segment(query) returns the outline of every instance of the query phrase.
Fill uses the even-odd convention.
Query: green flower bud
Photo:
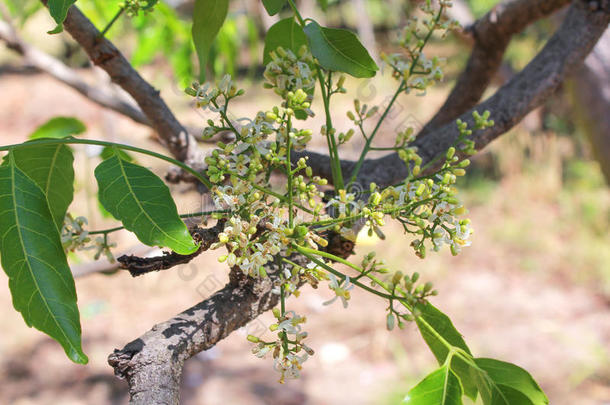
[[[387,316],[386,321],[386,326],[388,331],[392,331],[394,329],[395,321],[395,317],[393,313],[389,313]]]

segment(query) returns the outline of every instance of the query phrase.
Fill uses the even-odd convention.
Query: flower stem
[[[319,82],[323,100],[326,120],[326,134],[329,153],[331,160],[331,169],[333,184],[336,190],[344,189],[344,183],[336,140],[332,131],[333,127],[332,122],[332,117],[330,113],[330,98],[331,94],[330,85],[326,86],[321,67],[316,64],[316,70],[317,78]],[[288,0],[289,4],[293,11],[299,23],[304,30],[305,27],[305,21],[300,14],[293,0]]]
[[[40,139],[29,141],[25,144],[17,144],[0,146],[0,151],[6,151],[25,146],[45,145],[68,144],[79,144],[103,146],[114,147],[154,157],[158,159],[166,161],[179,167],[191,174],[205,185],[209,190],[213,187],[212,183],[203,175],[184,163],[171,157],[145,149],[123,144],[97,140],[92,140],[69,138],[63,138],[61,139]]]
[[[115,23],[118,20],[125,10],[125,8],[121,7],[115,15],[101,32],[100,31],[99,37],[104,37],[106,34]]]
[[[348,187],[355,181],[360,170],[364,162],[366,156],[371,149],[371,144],[381,125],[387,116],[394,104],[399,94],[406,89],[408,79],[412,76],[419,61],[421,53],[431,38],[436,26],[440,20],[444,10],[444,6],[441,5],[438,13],[435,18],[435,24],[429,31],[417,50],[416,56],[411,65],[407,75],[401,82],[396,92],[382,115],[378,121],[372,133],[368,138],[357,163],[352,172]]]

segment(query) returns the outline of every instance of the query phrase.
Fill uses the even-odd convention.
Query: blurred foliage
[[[467,0],[466,2],[469,6],[473,13],[476,18],[482,17],[486,13],[500,1],[498,0]]]

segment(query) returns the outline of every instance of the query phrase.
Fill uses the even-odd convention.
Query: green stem
[[[288,2],[298,20],[300,25],[303,27],[305,26],[305,22],[297,8],[293,0],[288,0]]]
[[[320,66],[316,65],[316,70],[317,78],[319,82],[323,100],[326,119],[326,124],[327,134],[326,134],[329,153],[331,160],[331,169],[333,184],[336,190],[344,189],[344,183],[338,151],[336,140],[332,132],[332,118],[330,112],[330,93],[331,95],[330,85],[326,89],[325,81]],[[302,28],[305,28],[305,21],[300,14],[293,0],[288,0],[289,4]]]
[[[349,277],[348,276],[336,270],[319,260],[313,255],[300,250],[301,246],[296,248],[302,254],[319,266],[343,280]],[[372,288],[361,283],[356,280],[350,279],[351,283],[373,294],[385,299],[391,299],[391,296],[377,291]],[[290,264],[294,266],[299,266],[288,259],[283,258],[283,260]]]
[[[407,81],[412,75],[419,60],[422,51],[430,39],[435,30],[435,28],[439,21],[445,6],[441,6],[435,20],[435,25],[430,29],[425,38],[419,47],[415,58],[412,63],[406,78],[403,78],[399,87],[382,115],[378,121],[372,133],[368,138],[357,163],[353,170],[348,186],[352,184],[356,179],[359,172],[364,162],[366,156],[371,149],[371,144],[381,125],[387,116],[400,93],[406,89]]]
[[[242,137],[239,131],[238,131],[230,120],[227,114],[229,101],[232,99],[227,99],[222,111],[218,111],[221,117],[225,122],[228,126],[231,131],[235,134],[238,140],[242,140]],[[218,110],[219,108],[218,104],[214,101],[212,103]]]
[[[291,119],[289,116],[287,120],[286,131],[287,144],[286,161],[286,173],[287,177],[288,197],[289,221],[289,227],[293,229],[294,223],[293,200],[293,177],[291,161],[291,152],[292,144],[290,135],[291,127]]]
[[[344,184],[341,167],[336,140],[332,132],[333,128],[332,119],[330,112],[330,96],[327,91],[321,69],[317,66],[316,71],[322,94],[326,119],[326,131],[327,143],[329,151],[329,155],[331,158],[331,171],[333,179],[333,185],[335,186],[335,190],[339,190],[344,189]]]
[[[128,145],[104,141],[69,138],[65,138],[61,139],[40,139],[29,141],[25,144],[17,144],[0,146],[0,151],[7,151],[16,148],[26,146],[45,145],[68,144],[80,144],[113,147],[138,153],[154,157],[166,161],[179,167],[191,174],[201,182],[209,189],[213,187],[212,183],[205,177],[203,175],[179,160],[148,150]]]
[[[321,267],[341,278],[345,279],[347,276],[318,260],[313,256],[320,256],[345,265],[363,274],[364,270],[342,258],[329,253],[293,244],[295,249]],[[368,272],[365,276],[378,285],[390,294],[383,293],[363,284],[356,280],[349,280],[355,285],[380,297],[390,300],[396,300],[402,304],[409,312],[414,313],[414,308],[407,303],[403,298],[391,294],[392,290],[386,284]],[[422,325],[444,345],[450,350],[460,357],[471,366],[478,368],[472,359],[472,356],[450,343],[431,326],[421,315],[418,320]]]
[[[286,310],[285,299],[285,287],[283,281],[280,287],[280,314],[282,318],[284,318]],[[288,340],[287,333],[285,332],[281,332],[281,336],[282,344],[284,350],[284,354],[288,353],[289,352],[288,345]],[[283,267],[282,265],[282,269],[283,271]]]
[[[360,213],[349,217],[339,218],[333,218],[331,219],[312,222],[306,222],[302,225],[309,226],[323,226],[335,224],[337,223],[348,222],[359,219],[364,218],[364,213]],[[381,210],[382,213],[387,214],[392,214],[397,212],[404,211],[410,208],[412,210],[416,208],[421,205],[426,204],[434,200],[431,198],[402,206],[389,209]]]
[[[203,216],[207,216],[211,215],[215,213],[225,213],[230,212],[227,210],[216,210],[212,211],[208,211],[200,212],[189,214],[181,214],[179,218],[189,218]],[[125,229],[121,226],[119,227],[111,228],[102,230],[89,232],[89,235],[106,235]]]
[[[125,10],[125,8],[120,8],[116,14],[115,15],[101,32],[98,37],[104,37],[117,20],[118,20]]]
[[[366,143],[354,168],[352,174],[348,183],[348,187],[354,183],[368,153],[371,149],[371,145],[383,122],[386,118],[394,104],[399,94],[404,90],[403,87],[406,83],[404,79],[394,94],[390,102],[380,118],[379,119],[371,135],[366,138]]]

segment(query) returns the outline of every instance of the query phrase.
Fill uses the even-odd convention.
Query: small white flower
[[[333,273],[328,274],[330,279],[329,288],[334,291],[335,295],[332,299],[327,301],[322,304],[325,305],[329,305],[333,303],[337,298],[341,298],[342,303],[344,308],[348,308],[348,300],[350,299],[350,295],[349,291],[353,289],[354,285],[350,281],[349,277],[346,277],[340,284],[337,279],[337,278]]]

